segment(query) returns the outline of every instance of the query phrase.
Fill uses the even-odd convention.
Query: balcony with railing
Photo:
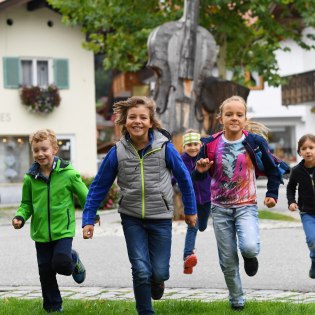
[[[282,90],[282,105],[286,106],[291,105],[298,105],[308,103],[315,103],[315,70],[306,72],[284,77],[288,80],[286,84],[283,84],[281,88]]]

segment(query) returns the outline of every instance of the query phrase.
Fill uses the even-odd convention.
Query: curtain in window
[[[37,61],[37,82],[38,86],[43,87],[47,87],[48,85],[48,61]]]
[[[32,65],[32,61],[30,60],[23,60],[21,61],[22,73],[22,85],[31,86],[33,85]]]

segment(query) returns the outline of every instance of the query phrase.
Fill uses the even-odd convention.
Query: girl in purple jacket
[[[184,274],[192,274],[193,268],[197,263],[197,257],[195,251],[195,242],[198,229],[202,232],[207,228],[208,221],[211,211],[211,198],[210,187],[211,179],[208,172],[207,175],[202,181],[194,181],[193,185],[195,193],[197,206],[197,216],[198,218],[195,226],[187,225],[187,229],[185,241],[184,252],[183,259],[184,257]],[[183,137],[183,144],[184,152],[181,156],[190,174],[195,167],[196,159],[201,147],[200,134],[192,130],[187,130]]]

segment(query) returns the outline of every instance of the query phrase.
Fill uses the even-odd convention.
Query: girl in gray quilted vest
[[[172,195],[173,191],[171,181],[173,175],[176,179],[182,194],[186,223],[194,226],[196,221],[196,205],[195,196],[190,175],[179,154],[171,142],[169,133],[162,129],[155,115],[156,104],[150,98],[134,96],[124,101],[117,102],[114,106],[115,123],[122,127],[122,137],[108,153],[103,161],[97,174],[90,188],[83,213],[83,237],[87,239],[93,237],[95,215],[100,204],[107,194],[116,177],[120,191],[120,195],[118,211],[120,214],[129,257],[132,268],[133,285],[137,311],[139,315],[149,315],[154,314],[151,298],[158,301],[164,294],[164,282],[169,279],[169,270],[171,250],[173,207]]]

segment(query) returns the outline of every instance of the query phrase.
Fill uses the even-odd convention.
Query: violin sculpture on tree
[[[212,35],[204,28],[198,25],[199,7],[199,0],[185,0],[184,14],[180,20],[163,24],[154,29],[151,33],[148,39],[148,48],[149,58],[147,66],[155,71],[156,77],[155,88],[152,95],[157,105],[157,110],[160,116],[163,127],[173,133],[179,133],[189,128],[200,130],[202,125],[202,115],[201,108],[196,105],[196,100],[200,94],[202,83],[204,79],[210,76],[217,56],[217,48],[216,43]]]

